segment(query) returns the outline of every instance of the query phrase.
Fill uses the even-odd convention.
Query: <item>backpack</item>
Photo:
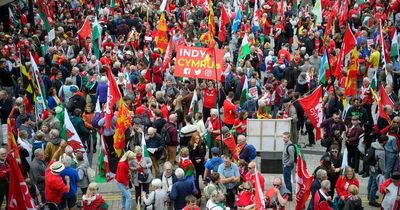
[[[95,170],[94,170],[90,167],[88,166],[86,170],[87,175],[89,183],[95,182],[95,177],[96,175]]]
[[[218,163],[216,161],[214,164],[213,162],[212,171],[214,172],[218,172],[218,169],[220,164],[216,164]]]
[[[256,149],[253,145],[247,144],[246,144],[245,148],[249,148],[251,152],[249,157],[249,161],[251,161],[255,159],[256,157]]]
[[[371,147],[370,148],[367,153],[366,153],[364,157],[364,161],[367,165],[371,166],[375,166],[377,162],[376,158],[375,157],[375,148]]]
[[[286,152],[289,156],[289,150],[288,150],[290,146],[291,148],[291,145],[294,149],[294,163],[297,163],[297,156],[298,156],[295,144],[289,144],[286,149]]]
[[[169,124],[165,124],[162,129],[161,132],[161,136],[163,140],[164,140],[166,145],[170,145],[172,143],[171,138],[168,131],[168,130],[172,127],[167,125]]]
[[[144,113],[143,113],[141,117],[142,119],[142,124],[147,127],[151,126],[152,124],[152,123],[148,114],[148,109],[146,109]]]

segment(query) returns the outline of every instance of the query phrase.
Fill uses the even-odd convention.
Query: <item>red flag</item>
[[[13,156],[9,152],[8,155],[7,159],[9,163],[10,167],[9,185],[8,200],[8,210],[31,210],[36,209],[35,206],[34,202],[30,195],[28,188],[25,182],[24,178],[16,161]]]
[[[387,63],[391,63],[391,61],[388,49],[386,45],[386,41],[385,43],[383,36],[382,25],[380,21],[380,34],[379,41],[382,47],[381,49],[382,49],[381,55],[383,55],[385,65]]]
[[[316,138],[317,140],[321,139],[321,136],[320,125],[322,121],[323,115],[322,93],[322,86],[319,86],[313,93],[304,98],[299,99],[298,101],[301,106],[305,112],[316,130]]]
[[[144,77],[145,80],[150,83],[151,81],[152,83],[151,77],[152,79],[151,75],[151,71],[152,70],[148,69],[143,77]]]
[[[336,0],[335,4],[332,6],[332,10],[331,15],[332,17],[336,17],[338,13],[340,5],[340,0]]]
[[[343,40],[342,45],[338,56],[336,68],[334,74],[334,76],[340,79],[341,77],[342,79],[342,71],[344,58],[356,45],[356,40],[348,24],[343,38]]]
[[[164,72],[167,68],[172,58],[173,46],[172,38],[170,38],[167,48],[165,53],[163,62],[161,68],[162,71]]]
[[[284,25],[284,1],[282,0],[280,0],[280,4],[279,8],[280,10],[280,14],[281,24]]]
[[[348,14],[349,0],[345,0],[342,6],[340,16],[339,22],[339,26],[345,25],[346,23]],[[343,40],[345,40],[344,38]]]
[[[303,159],[301,153],[297,158],[297,162],[296,183],[296,195],[295,210],[301,210],[305,209],[305,204],[310,194],[310,190],[313,179],[313,178],[314,177],[309,175],[307,170],[306,163]]]
[[[347,96],[352,96],[357,94],[357,86],[358,66],[358,52],[356,46],[353,51],[352,56],[348,70],[345,83],[345,88],[344,95]]]
[[[220,28],[218,36],[218,38],[221,42],[225,42],[226,40],[226,30],[225,26],[230,23],[229,17],[224,7],[225,6],[222,6],[221,11],[221,19]]]
[[[239,160],[238,155],[236,151],[236,143],[234,137],[232,135],[228,135],[230,136],[226,138],[223,137],[223,141],[226,146],[227,146],[231,153],[234,160]],[[221,135],[217,137],[217,140],[221,140]]]
[[[77,33],[81,39],[84,39],[91,36],[92,30],[90,24],[89,16],[88,18],[87,16],[83,25],[79,31]]]
[[[19,150],[15,139],[14,134],[11,127],[11,120],[9,117],[7,120],[7,135],[8,149],[9,153],[13,151],[13,155],[15,159],[19,158]]]
[[[264,186],[261,186],[261,183],[259,179],[259,174],[262,174],[258,172],[257,168],[255,168],[256,185],[255,188],[255,196],[254,201],[255,205],[255,209],[260,210],[264,210],[265,208],[265,204],[264,199],[263,190],[262,190]]]
[[[385,91],[383,85],[381,85],[379,89],[379,91],[380,99],[378,103],[379,109],[379,117],[385,118],[389,122],[391,122],[391,120],[389,116],[384,112],[383,108],[388,105],[389,105],[393,108],[394,107],[394,103],[393,102]]]
[[[113,108],[116,103],[121,96],[117,85],[116,82],[109,69],[106,70],[106,71],[108,79],[108,92],[106,106],[106,117],[105,124],[106,128],[110,128],[112,117],[113,119]]]

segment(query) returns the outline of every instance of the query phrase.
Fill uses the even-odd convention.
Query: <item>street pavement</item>
[[[320,146],[319,141],[316,146],[303,148],[305,144],[308,144],[307,136],[300,136],[299,140],[299,144],[303,147],[302,152],[306,161],[309,174],[312,174],[315,169],[320,163],[320,157],[324,152],[326,148]],[[120,209],[120,192],[117,187],[115,180],[110,181],[112,182],[98,184],[100,185],[100,192],[104,197],[106,201],[110,204],[110,209]],[[364,210],[375,209],[379,208],[368,206],[367,194],[367,190],[368,178],[363,178],[357,175],[357,176],[360,181],[360,195],[363,201]],[[277,177],[282,177],[282,174],[271,174],[263,173],[265,180],[265,189],[268,189],[272,184],[273,179]],[[92,167],[97,170],[97,154],[93,155]],[[261,164],[269,164],[265,161],[262,161],[258,156],[256,160],[258,163],[259,169]],[[289,203],[286,209],[294,209],[294,202],[289,202]],[[201,204],[201,209],[205,209],[205,205],[206,201],[203,196]],[[132,208],[135,209],[136,205],[134,199],[134,190],[132,190],[132,195],[133,203]],[[293,180],[293,188],[295,188],[295,181]],[[382,198],[382,195],[379,194],[379,197]],[[200,186],[201,189],[204,186]]]

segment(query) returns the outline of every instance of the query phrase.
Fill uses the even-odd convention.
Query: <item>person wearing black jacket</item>
[[[4,90],[7,91],[8,95],[13,96],[14,91],[13,86],[13,73],[7,69],[6,59],[2,58],[0,60],[0,90]]]
[[[165,146],[164,139],[161,138],[160,134],[157,133],[157,129],[152,127],[148,127],[148,132],[146,136],[146,141],[147,149],[150,150],[154,150],[154,152],[148,152],[150,153],[150,157],[152,161],[152,166],[156,175],[160,173],[160,165],[159,161],[163,153],[164,147]]]

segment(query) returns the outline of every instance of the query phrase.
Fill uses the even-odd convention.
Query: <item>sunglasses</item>
[[[278,184],[273,184],[274,187],[280,187],[280,185]]]
[[[244,190],[248,191],[252,190],[249,188],[244,188]]]

